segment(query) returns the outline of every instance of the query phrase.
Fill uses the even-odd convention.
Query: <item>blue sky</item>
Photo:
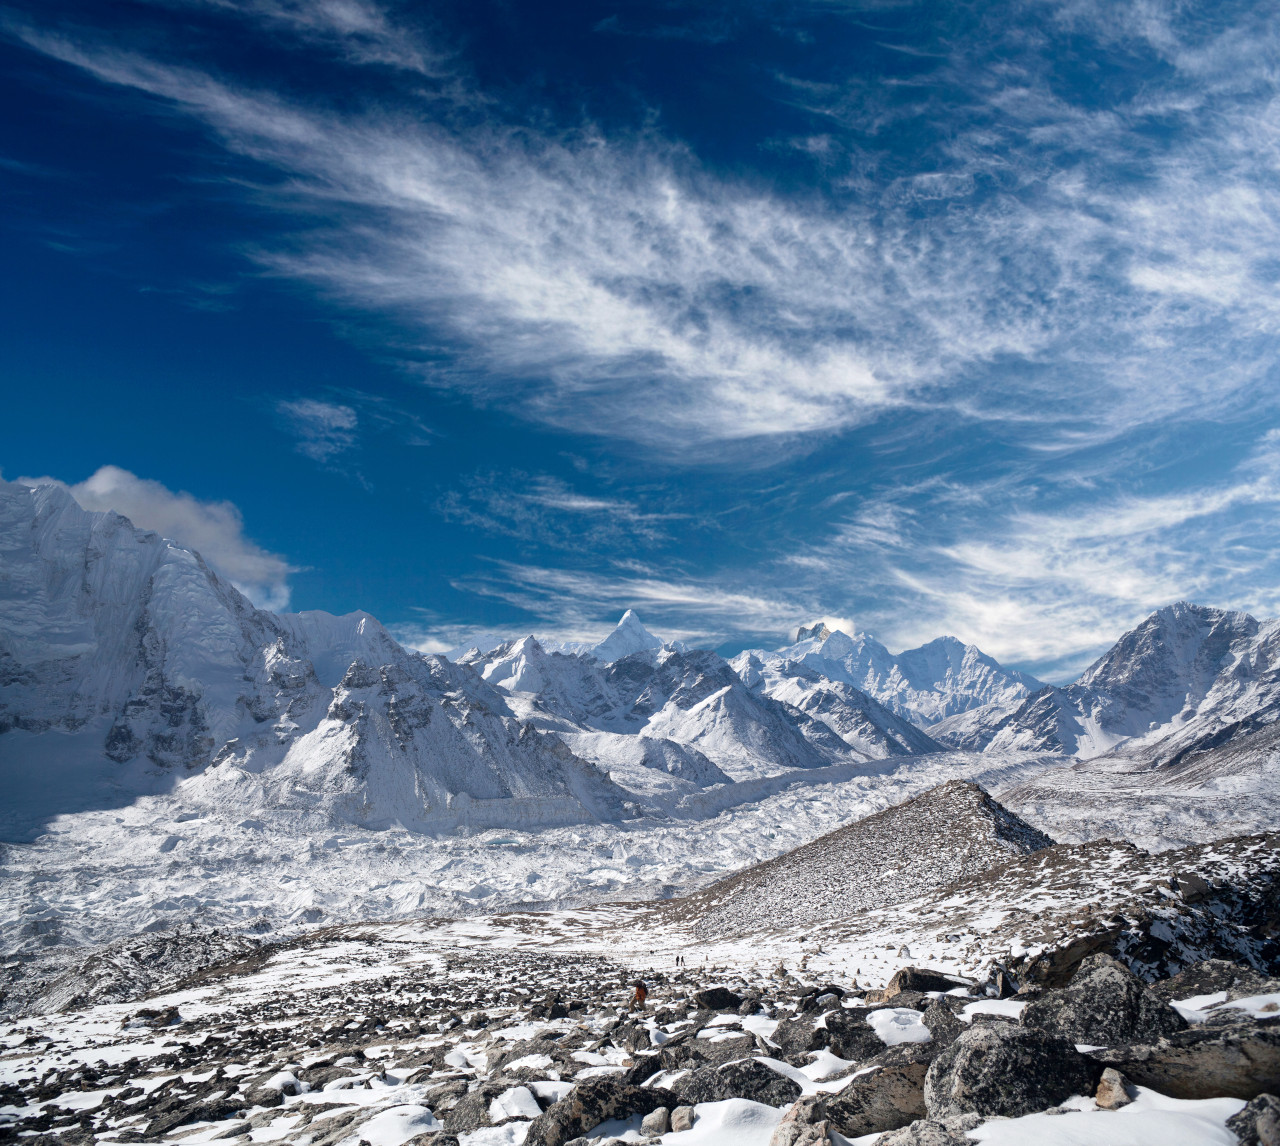
[[[679,3],[377,3],[372,0],[136,0],[108,5],[44,0],[0,8],[0,173],[2,249],[0,466],[6,478],[48,476],[199,549],[261,604],[371,612],[420,648],[448,648],[478,631],[585,639],[633,606],[656,632],[723,648],[779,644],[795,624],[822,616],[904,648],[948,631],[1052,680],[1067,679],[1144,614],[1177,598],[1276,613],[1280,437],[1276,356],[1280,315],[1280,14],[1268,3]]]

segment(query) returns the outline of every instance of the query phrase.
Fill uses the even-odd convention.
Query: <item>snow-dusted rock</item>
[[[930,1118],[942,1119],[971,1112],[986,1116],[1018,1117],[1056,1106],[1071,1096],[1093,1094],[1102,1068],[1077,1051],[1072,1043],[1043,1031],[1005,1024],[976,1026],[967,1031],[931,1063],[925,1080],[923,1094]]]
[[[1022,1025],[1044,1030],[1074,1042],[1102,1046],[1154,1041],[1167,1034],[1186,1029],[1186,1021],[1170,1006],[1144,984],[1125,966],[1109,955],[1095,954],[1083,960],[1067,987],[1049,991],[1027,1004],[1020,1017]]]

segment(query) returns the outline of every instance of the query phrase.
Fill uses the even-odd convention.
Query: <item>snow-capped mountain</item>
[[[1125,635],[1075,682],[1064,688],[1047,686],[1009,714],[984,713],[986,727],[976,725],[967,747],[986,747],[996,751],[1027,748],[1064,752],[1087,759],[1110,753],[1139,758],[1153,765],[1175,763],[1195,753],[1218,747],[1264,728],[1280,718],[1280,621],[1260,622],[1247,614],[1180,602],[1161,609]]]
[[[758,674],[768,695],[793,686],[783,683],[796,677],[813,681],[815,676],[851,686],[897,715],[928,731],[941,720],[985,706],[1008,712],[1043,685],[1031,675],[1006,668],[977,648],[945,635],[918,648],[895,654],[866,633],[851,636],[820,623],[798,630],[794,644],[774,652],[748,650],[733,660],[740,674]]]
[[[559,737],[543,734],[508,708],[503,694],[462,666],[404,651],[371,616],[310,613],[279,617],[255,608],[192,552],[134,526],[116,513],[86,513],[59,487],[0,484],[0,531],[5,573],[0,587],[0,770],[7,790],[4,834],[20,837],[56,813],[126,803],[141,794],[183,788],[186,801],[235,807],[301,810],[371,827],[397,822],[427,828],[467,821],[569,822],[620,817],[629,796],[598,769],[573,754]]]
[[[544,730],[560,732],[573,747],[613,771],[613,764],[661,753],[671,763],[667,771],[742,782],[890,754],[886,751],[855,752],[822,721],[746,686],[729,664],[713,652],[665,645],[646,631],[634,613],[628,611],[612,634],[588,653],[548,652],[533,636],[507,643],[490,652],[463,659],[488,682],[502,689],[522,716]],[[622,652],[613,662],[602,657]],[[651,742],[637,747],[630,740]]]
[[[650,813],[704,816],[777,788],[759,784],[794,775],[830,779],[830,768],[935,746],[867,699],[844,689],[835,718],[797,693],[794,704],[749,687],[716,653],[663,644],[629,610],[606,640],[582,652],[548,652],[531,637],[452,661],[406,651],[370,615],[277,614],[256,609],[194,553],[109,513],[86,513],[62,487],[0,484],[0,538],[5,568],[0,587],[0,773],[10,794],[0,824],[8,838],[22,838],[59,813],[124,805],[141,795],[179,791],[186,804],[235,809],[249,816],[296,812],[329,822],[430,831],[501,825],[533,827],[630,818]]]

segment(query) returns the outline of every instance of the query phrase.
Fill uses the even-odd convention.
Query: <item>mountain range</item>
[[[877,761],[961,750],[991,754],[1036,752],[1169,766],[1265,731],[1280,713],[1279,624],[1183,602],[1158,610],[1067,687],[1046,685],[949,636],[895,655],[872,638],[813,625],[779,651],[748,650],[731,659],[654,637],[631,610],[597,646],[554,649],[529,636],[450,659],[407,651],[369,614],[273,614],[254,607],[195,553],[110,513],[87,513],[61,486],[0,483],[0,773],[10,794],[0,826],[7,839],[29,838],[57,814],[123,805],[141,795],[180,791],[186,804],[316,814],[335,823],[430,832],[497,826],[528,827],[712,814],[794,783],[845,779]]]

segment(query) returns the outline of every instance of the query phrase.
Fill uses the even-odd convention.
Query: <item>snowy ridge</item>
[[[1005,809],[977,785],[956,780],[842,828],[783,855],[723,880],[672,907],[672,918],[695,920],[694,932],[701,937],[745,934],[762,929],[820,924],[827,927],[864,911],[908,899],[987,869],[1015,855],[1051,846],[1054,841]]]
[[[1044,686],[1030,675],[1005,668],[976,647],[947,636],[895,655],[868,634],[849,635],[817,625],[798,630],[796,643],[775,652],[748,650],[733,660],[741,673],[760,672],[770,693],[788,678],[816,674],[827,681],[845,683],[876,701],[897,716],[926,729],[941,720],[985,705],[1011,712],[1026,696]]]
[[[1259,622],[1247,614],[1180,602],[1161,609],[1125,635],[1075,682],[1063,688],[1048,686],[1026,699],[1015,712],[1004,714],[989,709],[975,715],[967,729],[956,726],[942,730],[953,744],[1003,751],[1021,749],[1058,751],[1088,759],[1110,753],[1143,760],[1154,766],[1175,763],[1195,753],[1206,752],[1272,724],[1280,717],[1280,622]]]

